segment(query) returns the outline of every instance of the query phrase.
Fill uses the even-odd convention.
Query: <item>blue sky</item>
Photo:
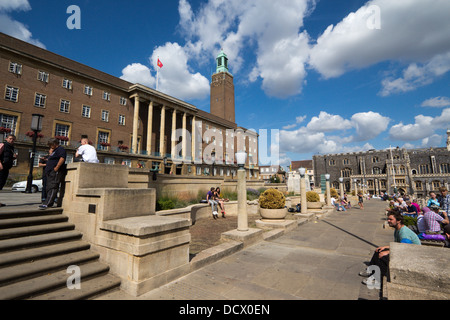
[[[277,0],[218,0],[120,1],[92,0],[74,1],[26,0],[0,0],[0,31],[45,48],[51,51],[113,75],[154,88],[156,84],[156,60],[158,55],[164,65],[160,73],[159,90],[191,103],[203,110],[209,111],[209,85],[216,57],[222,47],[227,54],[236,89],[236,121],[240,126],[257,130],[279,130],[279,153],[282,166],[293,160],[311,159],[314,154],[349,152],[398,146],[407,148],[444,147],[446,142],[446,130],[450,128],[450,39],[447,34],[450,29],[450,0]],[[66,12],[70,4],[80,7],[81,29],[69,30],[66,22],[71,15]]]

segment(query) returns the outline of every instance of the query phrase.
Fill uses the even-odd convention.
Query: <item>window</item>
[[[109,143],[109,132],[103,131],[99,131],[98,134],[98,150],[105,151],[109,150],[108,149]]]
[[[441,186],[441,185],[440,181],[433,181],[432,184],[433,182],[433,186],[434,190],[436,190],[440,188]]]
[[[115,164],[115,160],[114,158],[106,157],[104,158],[104,162],[105,164],[109,164],[113,165]]]
[[[419,168],[419,174],[428,174],[430,173],[429,166],[427,165],[420,165]]]
[[[422,182],[420,181],[416,181],[415,184],[417,190],[421,190],[423,189]]]
[[[63,124],[59,123],[56,123],[55,128],[55,138],[59,139],[60,146],[61,145],[66,146],[68,145],[70,130],[70,125]]]
[[[111,97],[111,93],[107,92],[103,92],[103,99],[107,101],[110,101]]]
[[[16,133],[16,127],[18,122],[18,118],[19,117],[6,114],[0,114],[0,127],[6,128],[10,132],[5,132],[1,134],[0,135],[1,141],[3,141],[9,133],[14,134]]]
[[[9,72],[19,75],[23,74],[22,73],[22,65],[17,63],[10,62],[9,68]]]
[[[335,166],[336,164],[335,160],[331,159],[329,162],[330,167],[331,166]]]
[[[440,167],[440,171],[442,174],[446,174],[450,173],[450,164],[446,163],[445,164],[441,164]]]
[[[92,96],[93,94],[93,88],[89,86],[85,85],[84,89],[84,93],[89,96]]]
[[[375,155],[372,159],[373,164],[374,163],[378,163],[379,162],[379,158],[376,156]]]
[[[130,168],[131,168],[132,164],[131,160],[127,159],[123,159],[122,161],[122,165],[127,166]]]
[[[60,107],[60,112],[67,113],[69,113],[70,105],[70,101],[66,100],[61,100]]]
[[[349,165],[350,164],[350,160],[348,159],[344,159],[343,161],[343,165]]]
[[[120,105],[126,106],[127,104],[127,99],[123,97],[120,97]]]
[[[35,101],[34,106],[37,107],[45,108],[46,100],[46,95],[41,94],[37,93],[36,93],[35,97]]]
[[[119,125],[124,126],[125,126],[125,121],[126,119],[124,115],[119,115],[119,122],[118,120]]]
[[[373,170],[372,168],[373,174],[382,174],[382,170],[378,167],[374,167]]]
[[[5,100],[14,102],[18,102],[18,99],[19,89],[14,87],[8,86],[6,87]]]
[[[44,82],[44,83],[48,83],[49,79],[49,73],[43,71],[39,71],[38,74],[38,80]]]
[[[352,174],[352,170],[348,168],[346,168],[341,171],[341,176],[345,178],[349,178]]]
[[[83,105],[82,110],[82,117],[86,118],[90,118],[91,116],[91,107],[89,106]]]
[[[69,90],[73,89],[72,88],[72,80],[64,79],[63,78],[62,87]]]
[[[105,122],[109,122],[109,111],[105,110],[102,110],[101,115],[101,120]]]

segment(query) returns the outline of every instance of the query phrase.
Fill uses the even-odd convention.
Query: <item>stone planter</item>
[[[322,203],[320,202],[307,202],[307,208],[310,209],[321,209],[322,207]]]
[[[286,218],[287,214],[287,208],[277,209],[270,209],[260,208],[260,214],[264,222],[264,220],[270,221],[283,220]]]

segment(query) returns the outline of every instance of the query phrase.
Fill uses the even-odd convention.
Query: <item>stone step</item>
[[[100,255],[86,250],[85,251],[77,252],[35,261],[30,263],[26,263],[18,265],[2,268],[0,270],[0,293],[4,287],[14,282],[33,277],[39,276],[45,273],[53,273],[55,270],[64,269],[72,265],[77,265],[98,259]]]
[[[56,232],[68,230],[72,230],[76,227],[73,224],[65,222],[61,223],[57,223],[41,225],[36,226],[32,226],[13,228],[6,229],[0,230],[0,240],[5,239],[17,238],[22,237]]]
[[[72,275],[67,273],[67,267],[71,265],[67,263],[67,266],[57,271],[37,277],[10,284],[0,288],[0,300],[29,299],[51,291],[58,290],[67,287],[68,278]],[[81,273],[81,286],[84,281],[92,277],[106,274],[109,270],[108,266],[99,262],[93,262],[82,265],[79,265]]]
[[[68,222],[68,217],[61,214],[54,215],[47,215],[27,217],[20,217],[8,219],[0,219],[0,229],[4,229],[20,227],[48,224],[60,222]]]
[[[100,295],[106,294],[111,292],[112,290],[120,288],[121,280],[117,277],[110,274],[106,274],[91,279],[85,280],[80,283],[80,289],[70,289],[66,287],[47,293],[35,296],[29,299],[31,300],[77,300],[94,298]]]
[[[18,210],[4,211],[0,212],[0,220],[7,219],[26,217],[40,216],[49,215],[61,214],[64,210],[61,208],[49,208],[45,210],[34,209],[36,210],[23,210],[25,209]]]
[[[15,251],[4,253],[0,253],[0,267],[11,266],[19,263],[30,262],[54,256],[71,253],[73,252],[87,250],[90,248],[90,244],[83,241],[78,240],[76,241],[71,241],[66,243],[62,243],[34,248]]]
[[[66,241],[76,240],[82,238],[82,234],[80,232],[73,230],[69,231],[55,232],[54,233],[37,235],[31,236],[8,239],[0,241],[0,252],[6,252],[18,249],[22,249],[31,248],[47,244],[51,244],[60,243]]]

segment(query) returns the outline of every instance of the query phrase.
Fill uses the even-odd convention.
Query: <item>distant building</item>
[[[273,165],[271,166],[259,166],[260,173],[260,179],[266,181],[264,182],[269,182],[271,178],[271,177],[276,176],[279,178],[280,182],[284,183],[286,178],[286,173],[283,168],[279,165]]]
[[[445,186],[448,190],[450,182],[450,141],[446,148],[411,149],[397,148],[382,150],[371,150],[364,152],[345,153],[339,154],[317,155],[313,157],[313,162],[316,181],[323,181],[326,173],[330,174],[330,182],[332,187],[338,190],[340,185],[339,178],[343,178],[344,192],[364,191],[373,194],[379,194],[384,191],[391,195],[396,191],[420,198],[425,198],[431,190],[438,192],[440,187]],[[450,131],[448,131],[448,141],[450,140]]]

